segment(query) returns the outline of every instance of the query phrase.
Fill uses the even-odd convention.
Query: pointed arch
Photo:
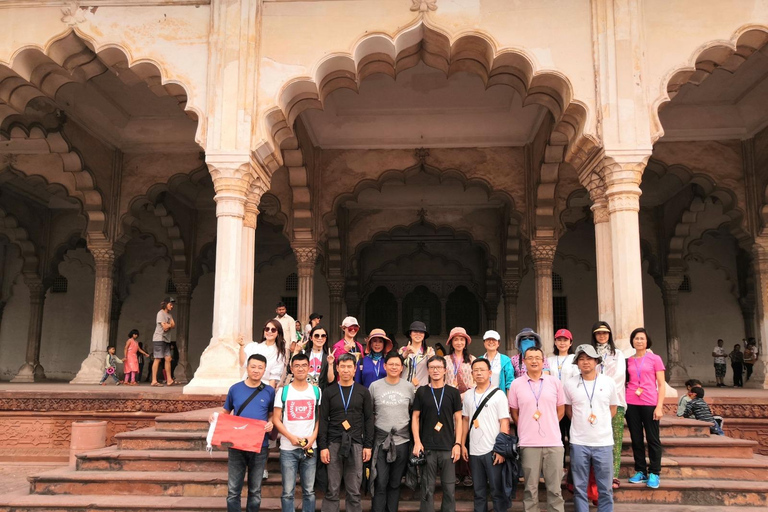
[[[10,242],[18,247],[23,260],[22,273],[26,275],[30,274],[39,275],[39,260],[35,244],[30,239],[29,234],[25,228],[19,224],[18,220],[12,215],[8,213],[2,208],[0,208],[0,234],[8,238]]]

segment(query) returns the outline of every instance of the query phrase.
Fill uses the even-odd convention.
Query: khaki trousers
[[[564,453],[564,447],[521,447],[521,464],[525,483],[523,503],[525,512],[539,512],[538,490],[539,486],[539,476],[543,474],[547,491],[547,512],[564,512],[564,501],[562,496],[561,483],[563,476],[562,464]]]

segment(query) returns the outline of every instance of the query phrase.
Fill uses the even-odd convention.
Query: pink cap
[[[569,339],[569,340],[573,341],[573,337],[571,332],[567,329],[560,329],[555,333],[554,338],[556,339],[560,337],[564,337]]]

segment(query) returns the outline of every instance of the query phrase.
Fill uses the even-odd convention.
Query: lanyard
[[[457,364],[457,359],[455,355],[455,353],[452,358],[453,358],[454,372],[453,370],[454,377],[455,379],[457,375],[461,365],[461,359]]]
[[[529,387],[531,391],[534,396],[536,403],[536,407],[538,411],[539,405],[539,400],[542,392],[543,386],[543,374],[540,378],[539,383],[539,388],[538,393],[534,392],[533,387],[533,386],[530,379],[528,381]]]
[[[562,371],[561,373],[562,364],[561,364],[559,359],[559,355],[556,355],[557,366],[558,372],[558,376],[559,380],[562,380]],[[564,363],[567,358],[567,355],[562,362]]]
[[[639,366],[638,367],[637,358],[633,358],[634,360],[636,370],[637,374],[637,382],[638,386],[639,386],[641,382],[641,377],[642,369],[644,362],[646,355],[647,357],[647,352],[641,359]]]
[[[430,387],[435,404],[437,409],[438,415],[439,418],[445,390],[445,384],[442,388],[442,390],[441,397],[439,403],[438,402],[435,394],[434,389],[430,383]]]
[[[349,395],[346,401],[345,401],[341,384],[339,384],[340,394],[345,413],[345,417],[346,416],[348,408],[351,402],[351,399],[354,386],[354,382],[353,382],[350,389]]]
[[[490,385],[490,382],[489,385],[485,392],[481,395],[480,400],[478,403],[477,397],[476,388],[475,389],[473,395],[474,402],[476,410],[477,410],[479,402],[480,403],[482,403],[483,399],[488,392],[493,386]]]
[[[382,359],[379,359],[379,361],[372,361],[377,379],[379,378],[381,367],[381,363]]]
[[[582,385],[584,386],[585,392],[586,395],[589,401],[590,409],[591,411],[592,409],[592,404],[595,391],[596,388],[597,374],[593,382],[593,387],[591,395],[589,393],[587,389],[586,384],[582,376],[580,376],[580,380]]]

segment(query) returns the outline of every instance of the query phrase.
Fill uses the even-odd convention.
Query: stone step
[[[188,412],[162,415],[155,417],[155,426],[157,430],[164,431],[208,431],[209,426],[208,419],[213,412],[221,410],[217,408],[206,409]]]
[[[210,454],[204,451],[174,450],[119,450],[115,447],[109,447],[100,450],[78,455],[77,469],[84,471],[144,471],[227,472],[227,453],[223,451],[215,451]],[[762,480],[768,472],[768,457],[755,454],[754,459],[694,457],[663,457],[661,477],[666,478],[684,478],[738,480]],[[632,456],[626,456],[622,458],[621,478],[627,478],[634,473]],[[279,452],[271,449],[267,467],[269,471],[280,472]]]
[[[694,457],[662,457],[662,463],[661,478],[727,480],[750,480],[763,481],[768,473],[768,457],[755,455],[755,459]],[[620,478],[627,479],[634,474],[634,459],[630,456],[622,456],[621,461]]]
[[[731,438],[724,436],[711,436],[707,437],[675,437],[661,438],[662,450],[663,455],[669,457],[679,456],[686,457],[731,458],[751,459],[754,455],[754,450],[759,444],[755,441]],[[628,456],[632,454],[630,437],[626,435],[623,439],[622,455]]]
[[[768,482],[762,481],[727,481],[692,479],[669,479],[662,478],[658,489],[652,490],[643,484],[631,485],[623,482],[620,489],[614,491],[615,500],[622,503],[653,504],[653,510],[657,510],[657,504],[694,504],[704,506],[717,506],[734,507],[738,506],[763,507],[768,507]]]
[[[122,450],[187,450],[204,451],[206,446],[206,432],[200,431],[162,431],[158,430],[154,427],[150,427],[129,432],[120,433],[115,435],[115,439],[117,443],[117,447]],[[221,450],[226,451],[226,448],[212,447],[216,450]]]
[[[80,496],[60,496],[20,495],[18,496],[0,496],[0,512],[172,512],[226,512],[226,504],[224,498],[205,498],[154,496],[145,499],[127,500],[121,496],[98,495]],[[653,512],[734,512],[734,507],[713,506],[662,505],[653,506]],[[261,503],[261,510],[268,512],[279,512],[281,507],[279,498],[264,498]],[[420,502],[403,500],[399,504],[398,512],[418,512]],[[635,512],[639,509],[635,503],[624,504],[616,503],[613,512]],[[474,504],[469,501],[457,501],[456,512],[471,512]],[[766,512],[764,507],[739,506],[737,510],[741,512]],[[512,504],[511,511],[518,512],[523,510],[521,502],[517,501]],[[364,499],[362,503],[363,510],[371,510],[370,500]],[[567,512],[573,512],[573,504],[566,501],[565,508]],[[346,510],[345,501],[341,499],[340,506],[341,512]],[[322,500],[318,499],[316,505],[316,510],[320,510]],[[297,510],[301,510],[301,501],[296,501]],[[438,511],[441,503],[436,500],[435,506]],[[241,506],[245,511],[245,499]]]

